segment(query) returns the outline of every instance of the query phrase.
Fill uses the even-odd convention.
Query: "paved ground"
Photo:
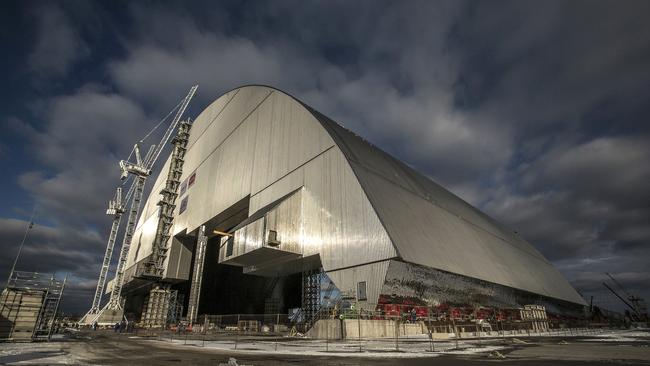
[[[650,332],[630,331],[589,336],[569,337],[541,337],[481,340],[464,340],[459,343],[459,351],[454,348],[445,349],[446,342],[439,342],[435,353],[425,351],[428,342],[416,339],[404,342],[402,346],[411,350],[398,353],[385,342],[364,342],[359,353],[359,344],[354,342],[325,344],[321,342],[280,340],[278,353],[274,352],[275,341],[260,341],[256,339],[240,339],[236,351],[233,343],[207,341],[205,347],[201,344],[176,340],[135,337],[126,334],[116,335],[108,332],[80,333],[72,338],[46,343],[0,344],[0,364],[27,365],[75,364],[82,365],[216,365],[227,362],[229,357],[235,357],[239,365],[326,365],[331,366],[354,365],[472,365],[486,364],[529,365],[650,365]],[[489,357],[497,349],[506,359],[498,359]],[[331,346],[333,351],[325,352]]]

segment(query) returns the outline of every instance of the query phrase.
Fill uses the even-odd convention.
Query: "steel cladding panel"
[[[304,185],[302,204],[302,244],[304,257],[320,253],[323,268],[328,271],[395,257],[397,253],[376,214],[373,210],[347,162],[339,150],[334,148],[328,150],[268,187],[251,198],[251,210],[252,212]]]
[[[172,238],[165,264],[165,271],[164,278],[169,278],[185,280],[189,279],[192,255],[192,247],[189,248],[176,238]]]
[[[298,188],[304,186],[302,192],[302,252],[305,257],[319,253],[324,269],[328,271],[391,258],[397,255],[391,242],[376,214],[372,208],[346,160],[338,149],[331,148],[251,197],[251,213]]]
[[[276,91],[261,108],[260,119],[258,125],[258,138],[256,139],[255,156],[253,163],[254,174],[251,189],[251,194],[255,194],[274,182],[334,145],[333,141],[327,132],[322,129],[311,113],[290,97]]]
[[[345,129],[319,112],[313,111],[319,120],[330,133],[349,160],[364,168],[368,172],[372,172],[393,183],[397,186],[414,194],[421,199],[432,202],[461,218],[469,223],[505,240],[534,256],[538,257],[547,262],[545,258],[531,245],[513,232],[447,190],[383,151],[374,146],[352,132]]]
[[[358,174],[387,230],[398,246],[401,257],[407,261],[504,285],[569,301],[580,303],[582,299],[556,269],[545,261],[510,243],[499,238],[477,226],[471,225],[436,204],[421,199],[412,193],[402,189],[397,188],[395,184],[373,173],[363,173],[363,168],[358,168]]]
[[[157,204],[160,197],[159,194],[153,194],[159,192],[163,188],[165,184],[166,172],[168,171],[171,158],[170,156],[161,167],[162,168],[154,167],[165,173],[159,175],[153,183],[150,195],[141,202],[140,215],[136,225],[136,232],[141,228],[144,223],[144,220],[149,218],[153,213],[158,211],[158,206]],[[148,184],[152,184],[153,177],[151,175],[147,180]],[[125,220],[129,210],[130,209],[130,205],[126,207],[126,213],[124,214]],[[123,195],[127,194],[126,190],[129,187],[123,187]],[[145,194],[147,190],[145,186]]]
[[[187,148],[191,148],[204,133],[208,127],[212,126],[213,123],[240,90],[236,89],[225,94],[220,97],[213,102],[193,121],[191,131],[188,142]]]
[[[209,106],[195,121],[183,173],[183,181],[196,172],[196,182],[183,197],[188,197],[188,210],[175,218],[174,234],[185,230],[189,232],[250,193],[250,213],[301,186],[305,186],[303,201],[303,252],[305,256],[318,253],[326,271],[402,256],[405,260],[578,303],[584,302],[571,286],[533,246],[449,192],[320,114],[281,92],[265,87],[244,87],[228,93]],[[149,213],[159,198],[155,189],[148,199],[145,212]],[[159,176],[155,186],[162,184],[164,177]]]
[[[135,230],[132,240],[131,245],[127,259],[127,263],[134,263],[145,258],[147,256],[151,254],[151,243],[153,242],[157,228],[158,220],[158,205],[155,210],[151,212],[142,225]]]
[[[303,186],[304,186],[304,165],[281,178],[263,190],[253,194],[250,199],[249,212],[253,213],[280,197],[282,197],[291,192]]]
[[[348,160],[402,258],[408,261],[476,278],[581,304],[586,303],[564,278],[533,246],[501,225],[451,193],[316,111],[311,110],[335,140]]]
[[[250,193],[250,184],[258,118],[260,114],[258,108],[268,96],[268,90],[266,94],[259,92],[248,97],[254,99],[257,103],[240,103],[237,99],[247,97],[247,93],[238,93],[230,103],[226,106],[224,111],[205,132],[211,134],[211,139],[200,138],[191,150],[187,151],[183,174],[184,178],[195,172],[196,178],[194,185],[188,189],[188,210],[179,216],[173,232],[178,232],[185,228],[190,232],[218,213],[222,211]],[[212,130],[220,118],[228,118],[239,121],[235,126],[227,125],[221,134]],[[241,116],[229,111],[231,108],[239,108]]]
[[[230,102],[223,106],[221,111],[214,119],[191,146],[188,143],[188,149],[185,157],[186,161],[183,170],[183,178],[189,176],[190,172],[199,167],[207,157],[227,139],[230,139],[231,133],[248,118],[251,113],[259,107],[272,92],[271,90],[263,88],[241,88]],[[203,112],[197,119],[197,123],[202,123],[203,117],[207,113]],[[214,108],[220,107],[220,105],[215,105]],[[190,136],[194,134],[191,129]]]
[[[190,232],[213,216],[247,195],[269,185],[334,144],[328,134],[314,122],[313,117],[299,104],[283,94],[279,94],[267,88],[244,88],[232,98],[205,133],[210,132],[220,118],[229,118],[240,121],[232,131],[223,133],[229,137],[220,143],[207,157],[202,158],[203,152],[196,156],[193,149],[188,150],[183,176],[185,176],[196,170],[197,176],[196,188],[188,189],[190,213],[181,215],[174,230],[175,234],[185,228]],[[239,98],[253,98],[257,103],[238,103]],[[242,120],[238,115],[227,111],[240,107],[240,114],[245,115]],[[196,169],[193,162],[199,158],[203,159]],[[203,144],[201,138],[197,140],[196,149]],[[249,92],[243,93],[247,89],[258,89],[255,93]],[[210,150],[201,146],[202,151]],[[304,121],[308,117],[311,123]]]
[[[280,243],[278,249],[295,253],[302,253],[303,236],[302,191],[299,190],[282,202],[276,207],[271,210],[265,215],[266,223],[266,231],[263,235],[267,235],[270,230],[276,231],[277,235],[277,239]]]
[[[264,219],[259,219],[234,232],[234,243],[232,255],[227,258],[233,258],[263,247],[264,231]],[[225,258],[225,253],[228,245],[224,245],[221,249],[220,258]]]
[[[306,255],[318,253],[321,248],[325,268],[337,268],[395,256],[395,250],[343,156],[333,148],[334,142],[309,111],[291,97],[268,88],[258,87],[246,87],[225,96],[227,102],[214,103],[196,119],[191,135],[196,140],[187,152],[182,181],[196,171],[196,182],[180,199],[188,197],[188,210],[176,217],[174,233],[192,230],[248,194],[252,194],[249,213],[305,184],[308,190],[311,185],[315,191],[326,188],[327,192],[305,192],[308,202],[304,204],[310,215],[303,215],[314,228],[305,241],[313,245],[315,239],[319,245],[308,249]],[[247,227],[244,235],[238,235],[235,250],[248,251],[254,241],[250,238]],[[284,222],[291,227],[292,235],[298,235],[296,222]],[[322,238],[314,238],[313,232],[323,233]],[[205,125],[209,117],[213,120]],[[195,136],[203,130],[202,136]]]
[[[326,271],[392,258],[397,255],[393,245],[342,153],[337,149],[330,149],[304,166],[305,188],[303,204],[305,245],[303,250],[305,256],[319,253],[323,266]]]
[[[366,282],[367,300],[358,302],[360,308],[375,311],[379,296],[384,285],[390,261],[390,260],[383,261],[340,270],[327,272],[328,277],[334,282],[341,293],[343,297],[355,297],[357,292],[357,287],[359,282]]]

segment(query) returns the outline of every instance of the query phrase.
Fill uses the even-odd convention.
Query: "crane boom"
[[[633,297],[613,276],[609,273],[605,273],[619,288],[628,298]]]
[[[154,152],[150,161],[145,159],[146,166],[151,169],[157,160],[162,150],[166,145],[190,102],[196,92],[198,85],[193,85],[188,93],[181,103],[174,118],[165,132],[160,142]]]
[[[609,286],[605,283],[603,281],[603,285],[618,298],[628,307],[629,307],[636,316],[640,317],[638,310],[629,303],[621,296],[616,292]]]

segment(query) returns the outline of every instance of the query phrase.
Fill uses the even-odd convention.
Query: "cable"
[[[143,142],[167,119],[168,118],[169,118],[174,111],[178,109],[181,104],[182,104],[184,100],[181,100],[157,125],[154,126],[152,130],[147,133],[140,141],[141,142]]]

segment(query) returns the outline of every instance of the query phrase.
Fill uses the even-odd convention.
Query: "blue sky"
[[[0,273],[7,273],[32,207],[37,206],[37,225],[31,233],[19,269],[74,274],[64,309],[82,312],[90,303],[111,219],[103,213],[119,176],[116,161],[127,156],[133,143],[171,109],[193,83],[201,86],[188,114],[195,115],[225,91],[244,84],[268,84],[287,91],[412,166],[512,228],[542,251],[585,296],[595,295],[596,304],[621,308],[602,286],[605,271],[613,273],[628,289],[649,297],[650,265],[650,163],[650,26],[646,19],[650,6],[647,1],[497,1],[415,1],[393,2],[373,1],[165,2],[5,1],[0,12],[3,85],[0,102],[0,163],[2,168],[0,218]]]

